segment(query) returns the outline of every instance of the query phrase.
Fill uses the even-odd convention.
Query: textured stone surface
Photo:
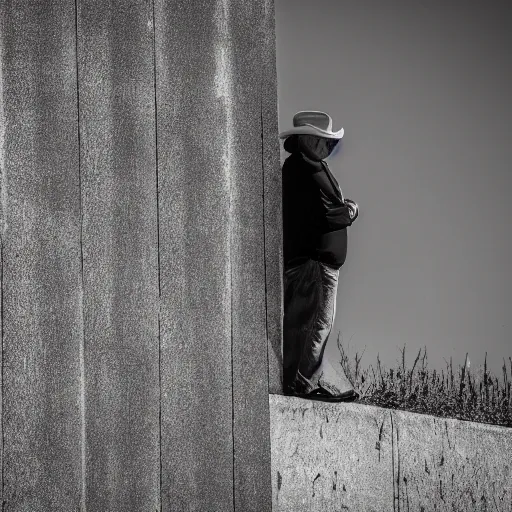
[[[276,51],[274,4],[274,0],[264,0],[265,11],[263,19],[263,58],[262,107],[264,190],[265,241],[267,330],[268,334],[269,386],[270,393],[282,393],[282,362],[283,272],[282,263],[283,259],[282,236],[282,190],[280,156],[280,147],[278,135]]]
[[[512,482],[510,477],[512,456],[512,429],[354,404],[331,404],[275,395],[270,395],[272,465],[273,511],[324,511],[328,510],[379,511],[449,511],[512,510]]]
[[[154,75],[152,7],[150,3],[133,0],[120,4],[82,0],[78,4],[78,60],[83,221],[85,368],[86,379],[85,398],[87,464],[86,469],[87,509],[98,511],[156,510],[159,506],[160,467],[159,452],[159,386],[158,265]]]
[[[269,510],[271,505],[265,317],[263,242],[263,182],[260,98],[261,76],[261,2],[220,1],[207,3],[161,0],[156,2],[157,97],[160,230],[162,370],[162,510],[226,512],[234,510]]]
[[[474,511],[486,510],[511,512],[512,508],[512,429],[495,426],[449,419],[445,419],[399,411],[393,412],[396,451],[395,462],[395,494],[397,498],[397,509],[403,510]]]
[[[2,128],[3,136],[1,197],[2,211],[2,305],[3,351],[2,356],[3,511],[63,511],[79,510],[82,490],[81,384],[80,349],[82,342],[80,232],[80,191],[79,186],[74,3],[62,0],[6,1],[0,3],[3,111]]]
[[[208,510],[216,512],[233,510],[232,372],[231,368],[230,217],[230,142],[233,128],[227,122],[226,102],[224,98],[233,79],[228,70],[229,34],[218,33],[217,25],[219,17],[215,1],[198,8],[197,2],[156,1],[158,139],[161,287],[162,434],[162,510],[174,512]]]
[[[234,476],[235,510],[246,512],[271,512],[270,448],[268,394],[269,390],[266,326],[264,218],[264,186],[262,106],[264,71],[262,65],[262,57],[264,32],[259,28],[265,17],[265,4],[261,2],[232,2],[227,13],[233,44],[230,48],[231,74],[233,82],[224,97],[227,121],[232,132],[227,148],[229,157],[228,164],[231,169],[231,197],[232,219],[230,224],[231,254],[232,319]]]
[[[390,416],[386,410],[349,404],[332,404],[270,394],[273,512],[318,512],[347,510],[377,512],[393,510],[392,438],[390,428]]]
[[[196,2],[169,0],[113,2],[37,1],[0,3],[1,29],[0,119],[2,323],[3,339],[3,426],[4,510],[28,511],[132,511],[271,512],[269,405],[269,355],[275,370],[279,365],[281,307],[280,222],[280,170],[274,149],[278,149],[273,0]]]

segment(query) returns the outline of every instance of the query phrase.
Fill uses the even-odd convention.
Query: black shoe
[[[350,390],[337,395],[331,393],[325,389],[320,387],[308,393],[303,393],[295,392],[290,389],[285,389],[284,394],[288,396],[293,396],[308,399],[320,401],[335,402],[348,402],[356,400],[360,395],[354,390]]]

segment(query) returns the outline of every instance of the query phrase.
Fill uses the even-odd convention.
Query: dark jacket
[[[283,246],[285,267],[304,262],[310,258],[339,268],[345,263],[347,249],[347,236],[346,227],[352,224],[349,207],[344,202],[342,192],[335,178],[324,161],[314,162],[306,158],[299,152],[294,152],[285,160],[282,170],[283,202]]]

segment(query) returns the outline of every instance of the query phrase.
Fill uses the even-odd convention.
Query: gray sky
[[[367,346],[362,365],[375,363],[377,351],[386,366],[394,363],[404,342],[409,361],[426,344],[431,367],[444,368],[444,357],[462,365],[467,351],[473,368],[483,363],[485,350],[493,372],[501,371],[502,358],[512,356],[512,272],[511,268],[512,118],[511,95],[512,87],[512,11],[510,2],[443,2],[314,0],[275,0],[276,18],[279,131],[292,127],[292,115],[299,110],[322,110],[331,114],[334,130],[345,127],[342,151],[327,160],[345,195],[360,205],[360,215],[349,231],[347,262],[341,269],[335,325],[326,351],[330,360],[337,361],[336,335],[340,330],[352,353]]]

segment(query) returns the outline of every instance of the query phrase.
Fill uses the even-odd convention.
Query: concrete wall
[[[0,3],[0,81],[2,417],[2,511],[270,511],[271,499],[268,390],[279,387],[280,318],[280,178],[277,124],[273,1],[180,2],[171,0],[108,2],[88,0],[13,0]]]
[[[512,429],[356,404],[332,404],[270,394],[272,466],[273,512],[360,511],[372,512],[397,511],[512,511]]]

